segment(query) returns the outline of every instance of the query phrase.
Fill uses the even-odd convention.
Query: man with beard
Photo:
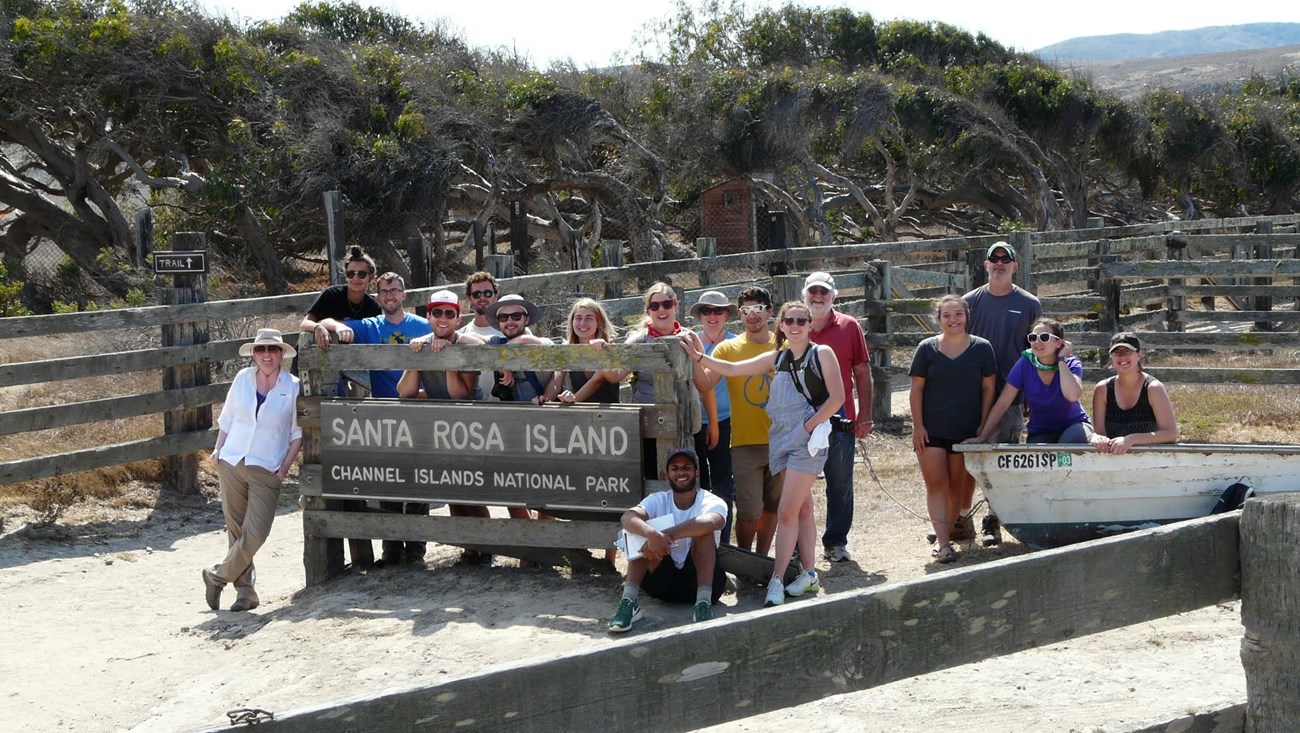
[[[699,463],[696,454],[689,449],[679,448],[672,451],[667,460],[667,476],[670,490],[652,493],[622,515],[621,522],[630,546],[640,545],[639,550],[630,551],[623,595],[616,613],[609,623],[610,633],[623,633],[644,616],[639,603],[640,590],[664,602],[693,604],[693,619],[697,622],[713,619],[712,605],[718,601],[726,585],[726,577],[717,561],[717,549],[727,508],[722,500],[697,485]]]
[[[551,345],[550,341],[529,333],[527,328],[540,319],[540,309],[522,296],[513,294],[502,297],[488,308],[486,314],[490,322],[495,322],[505,339],[505,343],[512,345]],[[553,376],[552,372],[518,371],[514,372],[498,372],[492,395],[503,401],[540,403],[544,401],[546,386]]]
[[[822,537],[825,558],[832,562],[843,562],[852,559],[847,547],[847,538],[853,521],[853,458],[856,439],[866,438],[872,430],[872,403],[873,383],[864,333],[856,319],[833,309],[837,292],[833,278],[828,272],[812,272],[806,279],[803,291],[803,299],[812,319],[810,341],[831,347],[838,362],[844,389],[844,403],[841,414],[853,424],[853,432],[833,431],[830,437],[829,453],[825,465],[827,514],[826,529]],[[857,401],[853,400],[855,382]]]
[[[1026,347],[1026,339],[1035,322],[1042,314],[1042,305],[1037,297],[1015,285],[1013,278],[1018,269],[1016,250],[1005,241],[997,241],[987,249],[984,266],[989,279],[986,284],[967,293],[963,297],[969,307],[968,334],[989,340],[993,347],[997,364],[996,392],[1000,395],[1008,374]],[[1023,397],[1022,391],[1000,421],[992,439],[998,443],[1019,443],[1024,422]],[[967,515],[973,502],[975,484],[972,480],[964,487],[962,513],[950,537],[955,541],[974,539],[973,519]],[[1000,521],[991,511],[984,519],[981,533],[983,545],[995,545],[1001,542]]]
[[[488,314],[488,309],[499,299],[499,289],[495,277],[486,271],[479,271],[468,276],[465,285],[465,296],[474,314],[473,320],[457,330],[458,335],[472,334],[479,337],[485,342],[491,344],[505,342],[506,338],[495,322]],[[476,387],[468,399],[479,400],[492,400],[493,371],[482,371],[479,376]]]

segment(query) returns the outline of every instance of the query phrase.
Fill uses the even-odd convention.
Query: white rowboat
[[[1104,454],[1084,444],[965,444],[956,446],[1004,527],[1019,541],[1032,547],[1049,548],[1208,515],[1228,486],[1240,481],[1259,493],[1300,491],[1300,445],[1177,444],[1135,447],[1123,455]]]

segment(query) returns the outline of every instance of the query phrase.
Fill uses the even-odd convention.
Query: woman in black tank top
[[[1139,338],[1131,332],[1122,332],[1111,338],[1110,356],[1115,375],[1099,382],[1094,389],[1093,402],[1093,417],[1096,422],[1096,431],[1091,439],[1093,446],[1099,451],[1117,454],[1125,453],[1133,445],[1172,443],[1178,440],[1177,427],[1171,402],[1163,383],[1142,371],[1141,364],[1142,353]]]

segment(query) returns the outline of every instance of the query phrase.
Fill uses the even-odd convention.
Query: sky
[[[1179,3],[1160,0],[1091,0],[1085,2],[938,0],[907,4],[880,0],[841,0],[837,2],[803,1],[802,6],[847,7],[857,12],[869,12],[878,22],[899,19],[945,22],[1023,51],[1031,51],[1070,38],[1121,33],[1147,33],[1259,22],[1300,22],[1300,3],[1257,2],[1241,5],[1221,0],[1187,0]],[[580,69],[608,65],[621,52],[625,61],[632,60],[647,35],[646,24],[670,16],[676,4],[670,0],[460,0],[451,3],[444,0],[357,0],[386,11],[431,24],[440,22],[473,47],[512,49],[543,70],[556,61],[570,60]],[[300,0],[199,0],[212,13],[246,23],[281,18]],[[749,12],[783,3],[770,0],[746,0]]]

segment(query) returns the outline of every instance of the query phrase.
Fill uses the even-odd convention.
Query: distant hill
[[[1084,62],[1057,62],[1056,66],[1069,73],[1089,79],[1095,87],[1129,99],[1137,98],[1146,90],[1160,88],[1191,92],[1233,87],[1241,81],[1254,75],[1275,76],[1285,69],[1300,70],[1300,44],[1286,47],[1174,57]]]
[[[1228,26],[1216,26],[1184,31],[1165,31],[1147,34],[1120,34],[1074,38],[1038,49],[1034,53],[1046,61],[1062,63],[1164,58],[1226,52],[1235,52],[1295,45],[1300,45],[1300,23],[1254,23]]]

